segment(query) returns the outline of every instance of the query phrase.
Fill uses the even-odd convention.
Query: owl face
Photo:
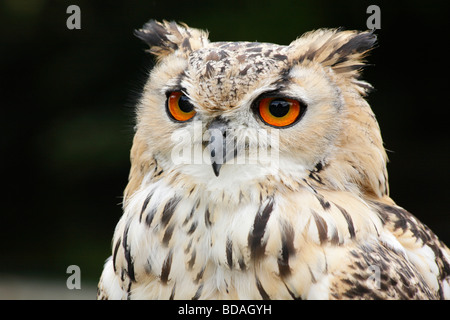
[[[369,85],[358,79],[358,71],[363,66],[362,58],[376,40],[371,33],[329,30],[320,30],[302,37],[287,46],[264,43],[240,42],[209,42],[205,32],[172,23],[150,21],[136,35],[149,44],[151,52],[159,59],[151,73],[138,108],[138,120],[136,136],[142,153],[151,155],[166,174],[184,175],[199,183],[213,184],[224,187],[243,181],[263,179],[268,176],[286,177],[300,180],[346,153],[346,143],[359,137],[352,137],[348,126],[354,125],[351,117],[355,102],[363,107],[367,105],[362,97]],[[371,141],[381,140],[376,133],[369,132]],[[372,125],[375,117],[368,108],[368,116]]]

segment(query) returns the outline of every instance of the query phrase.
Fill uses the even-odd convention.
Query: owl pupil
[[[194,107],[190,102],[187,96],[181,96],[178,103],[180,110],[186,113],[187,113],[191,112],[194,108]]]
[[[289,112],[291,104],[287,101],[282,99],[276,99],[272,101],[271,101],[269,106],[269,110],[272,115],[276,117],[282,117],[286,115]]]

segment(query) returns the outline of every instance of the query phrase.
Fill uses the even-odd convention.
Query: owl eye
[[[167,109],[169,114],[174,120],[182,122],[187,121],[194,117],[196,113],[193,105],[189,100],[189,98],[180,91],[174,91],[169,94],[167,100]]]
[[[285,127],[290,125],[294,123],[299,119],[302,112],[302,107],[299,101],[291,99],[285,98],[271,97],[260,99],[258,106],[258,111],[261,118],[265,123],[271,126],[278,127]]]

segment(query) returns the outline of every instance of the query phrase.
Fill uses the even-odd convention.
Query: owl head
[[[129,196],[142,184],[165,177],[175,183],[206,186],[205,188],[229,188],[265,182],[277,187],[293,188],[298,184],[314,184],[322,188],[337,190],[349,190],[371,196],[379,197],[387,194],[386,156],[376,118],[364,97],[371,86],[359,79],[365,56],[375,44],[376,38],[372,32],[363,32],[322,29],[307,33],[287,45],[252,42],[209,42],[207,32],[171,22],[157,22],[152,20],[135,34],[149,46],[148,51],[156,57],[156,64],[150,74],[137,108],[137,124],[131,155],[132,167],[125,196]]]

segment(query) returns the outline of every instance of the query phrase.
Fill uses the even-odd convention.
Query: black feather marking
[[[128,234],[131,221],[132,220],[129,220],[126,225],[123,236],[123,241],[122,246],[123,244],[125,258],[127,262],[127,273],[131,281],[136,281],[135,276],[134,270],[134,266],[131,255],[131,249],[127,242],[128,238]]]
[[[161,223],[163,227],[167,226],[167,225],[171,218],[176,208],[176,207],[181,200],[181,197],[175,197],[171,199],[170,199],[165,205],[163,210],[161,219]]]
[[[282,54],[276,54],[272,56],[273,59],[283,61],[287,59],[287,56]]]
[[[154,175],[154,177],[157,177],[161,175],[164,171],[162,168],[159,172]]]
[[[193,206],[189,214],[186,218],[182,225],[183,226],[187,224],[193,216],[196,209],[198,208],[199,200],[197,200],[196,204]]]
[[[146,217],[146,221],[145,221],[147,226],[150,227],[157,210],[157,207],[153,207],[149,212]]]
[[[323,167],[323,166],[322,162],[318,162],[315,167],[315,172],[318,173],[321,171],[322,171]]]
[[[371,49],[376,43],[377,37],[373,32],[361,32],[353,37],[346,43],[334,51],[341,56],[347,56],[354,53],[362,53]]]
[[[305,179],[302,179],[305,184],[307,184],[310,189],[316,194],[318,193],[316,189]]]
[[[333,231],[333,233],[331,237],[331,243],[334,245],[338,245],[339,243],[339,235],[337,230],[336,227]]]
[[[160,279],[163,284],[167,284],[169,275],[170,273],[172,261],[172,249],[168,254],[164,261],[161,272]]]
[[[325,242],[328,238],[327,236],[328,228],[326,221],[318,214],[313,210],[311,208],[311,212],[313,216],[317,227],[319,238],[321,244]]]
[[[299,295],[298,297],[296,296],[295,295],[288,287],[285,282],[285,286],[288,292],[294,301],[295,300],[302,300],[302,299]]]
[[[325,199],[322,195],[318,194],[315,195],[321,205],[324,210],[326,210],[330,209],[331,206],[329,202],[325,200]]]
[[[263,300],[271,300],[270,297],[265,290],[257,276],[256,278],[256,284],[258,291],[260,294]]]
[[[185,249],[184,252],[186,254],[189,252],[192,245],[193,238],[191,238],[188,243],[188,244]]]
[[[142,29],[135,30],[134,35],[145,42],[151,47],[167,47],[172,49],[176,49],[177,45],[173,42],[169,41],[167,36],[170,34],[166,29],[166,28],[154,20],[151,20],[145,24]]]
[[[241,257],[238,259],[238,263],[241,271],[243,271],[247,269],[247,266],[246,265],[243,257]]]
[[[308,269],[310,274],[311,280],[311,281],[313,284],[317,283],[317,281],[309,265],[308,264]]]
[[[362,297],[366,296],[364,295],[374,294],[376,294],[375,293],[362,283],[356,282],[358,283],[353,283],[353,285],[349,290],[344,293],[345,296],[349,298]]]
[[[169,298],[169,300],[174,300],[176,288],[176,283],[175,283],[172,289],[171,294]]]
[[[289,257],[295,254],[294,240],[295,232],[293,228],[290,224],[286,224],[283,229],[282,238],[281,243],[282,241],[281,255],[277,260],[279,271],[280,277],[285,277],[291,274],[291,269],[289,265]]]
[[[192,50],[189,38],[185,38],[182,43],[181,46],[181,47],[187,51],[192,51]]]
[[[197,221],[194,221],[191,226],[187,233],[189,235],[191,235],[196,229],[198,224]]]
[[[349,215],[347,211],[338,205],[336,204],[334,204],[340,211],[344,217],[346,221],[348,226],[348,230],[350,235],[350,238],[354,238],[355,236],[355,230],[351,216]]]
[[[144,266],[144,269],[147,274],[153,274],[151,262],[149,258],[148,258]]]
[[[115,274],[117,270],[116,265],[116,261],[118,250],[120,246],[121,240],[121,238],[119,238],[116,243],[113,251],[113,267]]]
[[[196,255],[196,250],[194,249],[191,255],[191,257],[189,261],[188,262],[188,269],[191,270],[192,270],[193,267],[195,263]]]
[[[203,266],[203,267],[197,275],[195,281],[194,279],[194,284],[198,284],[202,278],[205,270],[206,268],[206,266]]]
[[[270,197],[266,205],[261,205],[255,217],[253,226],[252,230],[248,236],[248,244],[250,248],[252,257],[257,258],[264,254],[265,250],[266,243],[262,241],[263,236],[264,236],[267,223],[273,210],[274,202],[273,197]]]
[[[131,290],[132,282],[129,282],[127,290],[127,300],[131,300]]]
[[[210,213],[209,208],[206,208],[205,213],[205,225],[208,227],[210,227],[212,223],[211,222],[210,217]]]
[[[313,179],[314,180],[318,183],[322,185],[325,185],[320,176],[316,174],[313,172],[311,172],[309,176],[309,178]]]
[[[206,74],[204,74],[207,79],[211,78],[212,76],[213,78],[214,72],[214,67],[210,64],[212,63],[208,62],[206,64],[205,73]]]
[[[226,254],[228,266],[229,266],[231,270],[233,267],[233,255],[232,246],[233,248],[232,240],[229,238],[228,237],[226,244]]]
[[[151,191],[147,196],[143,204],[140,215],[139,220],[140,223],[142,220],[143,213],[144,213],[152,196],[153,196],[154,191]]]
[[[326,61],[331,59],[337,55],[338,59],[333,63],[332,67],[334,67],[349,60],[349,56],[356,53],[363,53],[371,49],[374,45],[377,39],[376,35],[372,32],[363,32],[358,34],[353,37],[347,42],[330,53],[328,57],[324,60]]]
[[[197,290],[195,294],[192,298],[192,300],[199,300],[200,297],[202,292],[203,286],[203,284],[201,284]]]
[[[162,243],[166,246],[167,246],[173,234],[174,229],[175,225],[173,223],[166,228],[162,241]]]
[[[319,174],[323,169],[324,168],[322,162],[318,162],[315,167],[314,170],[310,170],[309,178],[310,178],[314,180],[320,184],[324,185],[324,184],[320,175]]]
[[[307,61],[313,61],[315,56],[316,56],[317,50],[318,49],[314,49],[310,48],[301,56],[300,56],[298,60],[300,63],[306,60]]]

